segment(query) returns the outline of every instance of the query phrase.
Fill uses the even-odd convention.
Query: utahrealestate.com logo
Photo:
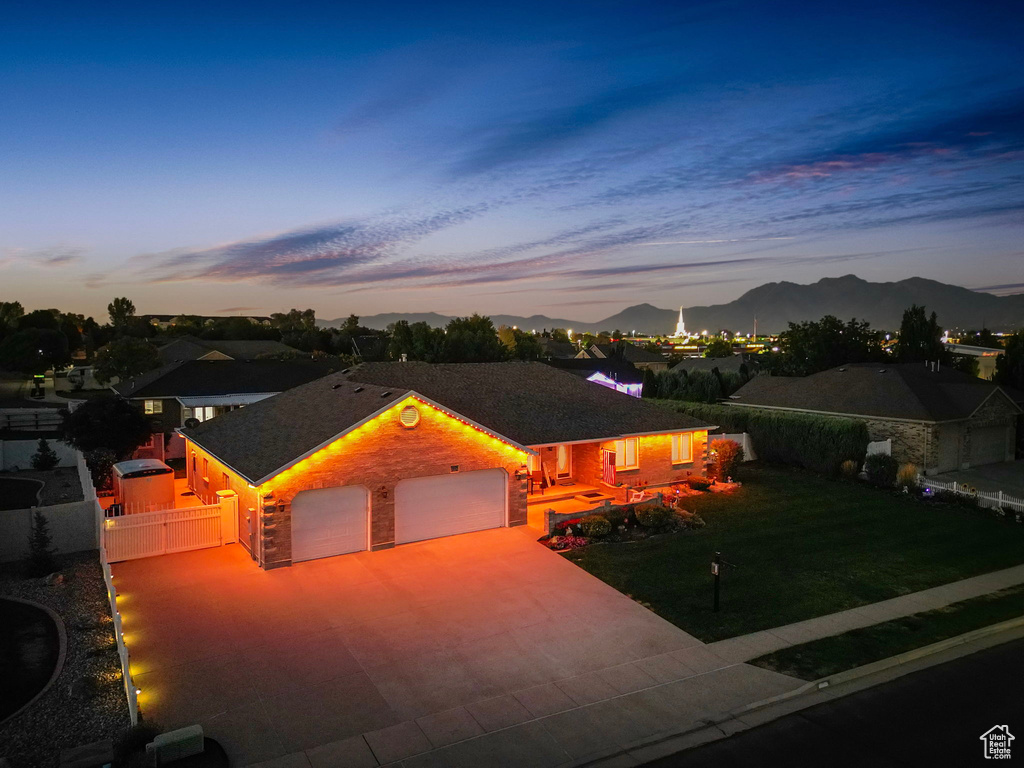
[[[1015,738],[1009,731],[1007,725],[998,725],[993,727],[979,737],[984,743],[984,757],[987,759],[999,759],[1008,760],[1011,756],[1011,743]]]

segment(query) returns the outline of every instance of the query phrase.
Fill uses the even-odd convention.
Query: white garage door
[[[395,524],[396,544],[405,543],[504,526],[505,521],[506,473],[499,468],[402,480],[397,484],[395,496]]]
[[[1002,462],[1006,460],[1007,427],[1003,426],[989,427],[973,430],[971,437],[971,466]]]
[[[364,486],[344,486],[302,491],[296,495],[292,503],[292,561],[297,562],[367,549],[367,521],[368,493]]]

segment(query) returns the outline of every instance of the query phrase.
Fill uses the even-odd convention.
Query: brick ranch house
[[[230,489],[239,497],[239,539],[261,567],[270,568],[307,560],[496,527],[525,525],[530,498],[547,499],[554,492],[593,489],[616,492],[630,485],[668,483],[704,470],[708,425],[541,364],[524,362],[436,365],[409,363],[369,363],[317,380],[180,432],[185,437],[189,485],[202,496]]]
[[[1022,412],[1017,393],[956,370],[935,365],[866,363],[845,365],[805,377],[756,376],[725,401],[728,406],[800,412],[854,418],[865,421],[871,441],[892,440],[891,454],[900,462],[909,462],[930,474],[1014,460],[1017,418]]]

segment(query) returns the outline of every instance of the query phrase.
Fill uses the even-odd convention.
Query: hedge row
[[[842,462],[849,459],[856,461],[859,465],[863,462],[869,440],[866,423],[853,419],[709,404],[662,400],[659,404],[720,426],[725,433],[748,432],[751,436],[753,450],[759,459],[798,466],[827,474],[837,473]]]

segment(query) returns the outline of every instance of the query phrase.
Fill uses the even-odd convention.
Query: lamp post
[[[713,598],[713,611],[717,613],[720,608],[720,585],[721,571],[723,566],[736,567],[735,565],[723,560],[720,552],[715,552],[711,566],[711,572],[713,576],[714,585]]]

